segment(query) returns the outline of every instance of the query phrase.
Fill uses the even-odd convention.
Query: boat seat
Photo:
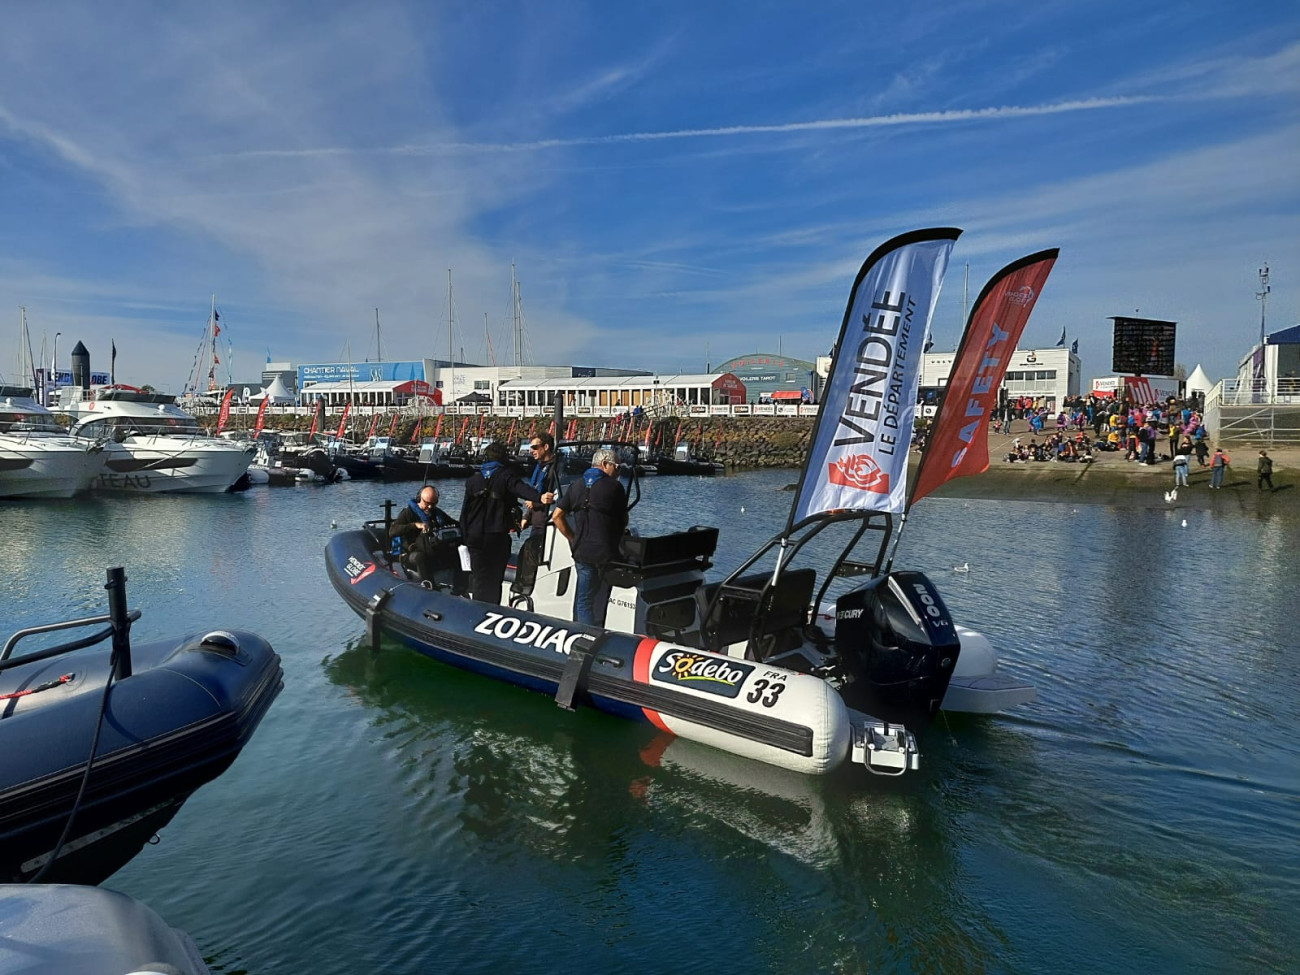
[[[773,587],[768,573],[758,573],[740,577],[727,583],[712,583],[698,588],[696,596],[700,621],[700,641],[703,648],[715,652],[723,652],[732,644],[747,642],[747,655],[762,661],[773,653],[789,649],[801,642],[817,574],[811,567],[786,570]]]
[[[685,571],[706,571],[711,565],[711,557],[716,549],[719,533],[716,527],[694,526],[685,531],[656,536],[625,535],[620,542],[620,557],[606,564],[602,577],[614,587],[634,587],[643,580]]]

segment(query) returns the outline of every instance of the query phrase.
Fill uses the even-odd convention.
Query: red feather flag
[[[931,435],[917,469],[908,507],[952,478],[980,473],[988,469],[987,433],[990,415],[998,400],[998,393],[1012,355],[1059,252],[1053,248],[1024,257],[1002,269],[985,285],[972,308],[954,362],[942,405],[934,419]]]
[[[252,435],[253,439],[257,439],[263,428],[264,416],[270,400],[270,396],[265,396],[261,403],[256,418],[254,431]]]
[[[231,399],[233,394],[233,388],[227,390],[223,398],[220,409],[215,433],[220,434],[224,428],[229,416]]]

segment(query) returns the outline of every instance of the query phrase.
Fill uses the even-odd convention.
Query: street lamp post
[[[1257,299],[1261,302],[1261,308],[1259,366],[1259,372],[1255,378],[1261,381],[1265,378],[1265,349],[1266,333],[1265,328],[1267,299],[1271,289],[1269,283],[1269,269],[1266,262],[1259,270],[1260,289],[1256,294]]]

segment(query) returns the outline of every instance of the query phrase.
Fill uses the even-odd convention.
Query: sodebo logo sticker
[[[580,632],[571,633],[565,628],[541,624],[536,621],[523,619],[496,612],[488,612],[483,620],[474,627],[474,632],[519,644],[542,649],[553,649],[556,653],[569,654],[576,640],[587,635]]]
[[[673,650],[664,654],[651,672],[651,680],[678,686],[689,686],[714,694],[730,698],[737,697],[741,687],[754,668],[750,665],[730,660],[706,656],[694,652]]]

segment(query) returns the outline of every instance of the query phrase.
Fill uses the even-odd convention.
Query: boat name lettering
[[[896,431],[899,423],[898,412],[908,404],[903,402],[903,388],[906,377],[908,345],[916,301],[904,292],[898,293],[897,303],[890,303],[890,292],[885,292],[883,296],[873,301],[867,314],[862,316],[863,338],[858,347],[853,365],[854,381],[850,384],[845,408],[840,418],[834,446],[849,446],[874,443],[878,438],[880,453],[893,455],[897,441],[895,433],[877,433],[877,426]]]
[[[835,615],[836,620],[855,620],[861,618],[865,611],[863,608],[852,608],[854,609],[838,610]]]
[[[100,487],[115,490],[131,489],[148,490],[151,485],[151,480],[147,474],[124,474],[101,472],[99,476]]]
[[[569,654],[575,641],[584,635],[580,632],[571,633],[566,628],[556,627],[495,612],[489,612],[474,628],[474,632],[523,645],[527,645],[542,649],[554,649],[556,653]]]
[[[709,693],[731,698],[736,697],[742,685],[754,670],[752,665],[705,655],[698,653],[673,650],[663,655],[651,673],[652,679],[664,683],[692,686]]]

